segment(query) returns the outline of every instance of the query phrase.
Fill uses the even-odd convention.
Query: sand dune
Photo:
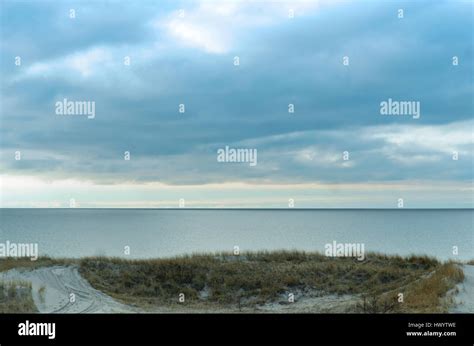
[[[23,270],[13,269],[6,272],[0,273],[0,280],[11,281],[24,281],[31,282],[34,302],[40,313],[137,313],[146,311],[117,302],[111,297],[95,289],[80,275],[76,266],[54,266],[50,267],[44,267],[32,270]],[[319,297],[303,298],[299,299],[293,304],[284,304],[280,302],[269,303],[257,308],[244,308],[242,312],[268,312],[273,313],[294,312],[328,312],[325,310],[335,310],[342,313],[350,305],[354,304],[354,297],[345,296],[341,297],[331,295]],[[163,307],[158,310],[163,313],[182,312],[202,312],[206,313],[225,312],[239,312],[237,308],[223,307],[219,309],[205,307],[200,311],[184,307],[177,309]],[[75,293],[75,302],[70,301],[70,293]],[[42,286],[44,292],[40,293]]]
[[[114,299],[95,289],[79,274],[77,267],[73,266],[54,266],[52,267],[45,267],[29,271],[22,271],[14,269],[0,274],[0,279],[7,281],[28,281],[32,283],[33,299],[40,313],[125,313],[138,312],[133,308],[115,301]],[[75,301],[71,301],[71,294],[74,294]],[[41,289],[44,293],[39,293]]]
[[[465,278],[463,282],[457,285],[458,292],[454,299],[455,304],[450,310],[450,312],[457,313],[474,313],[474,265],[463,265],[463,269]]]
[[[14,269],[0,273],[0,280],[9,281],[22,281],[31,282],[34,302],[40,313],[135,313],[144,312],[143,310],[118,302],[111,297],[95,289],[79,274],[77,266],[59,266],[43,267],[32,270],[22,270]],[[256,312],[270,313],[295,312],[344,312],[356,303],[355,296],[338,296],[329,295],[324,296],[298,299],[294,304],[283,304],[277,301],[260,306],[252,310]],[[474,313],[474,265],[463,265],[465,277],[464,281],[457,285],[457,292],[454,296],[454,304],[448,312],[457,313]],[[224,308],[220,310],[206,309],[199,312],[232,312],[233,309]],[[163,307],[160,312],[178,312]],[[70,301],[71,294],[75,295],[75,301]],[[186,312],[183,308],[181,312]]]

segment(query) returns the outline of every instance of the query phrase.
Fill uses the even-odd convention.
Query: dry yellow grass
[[[456,263],[448,262],[437,268],[433,274],[426,278],[414,283],[407,291],[405,295],[405,302],[402,306],[402,311],[407,312],[447,312],[449,302],[446,299],[446,295],[449,290],[454,288],[456,284],[464,280],[464,274],[462,270]]]
[[[464,274],[459,265],[453,262],[447,262],[436,267],[434,271],[412,282],[407,285],[394,290],[377,295],[373,294],[365,298],[365,304],[361,304],[360,311],[374,313],[384,312],[417,313],[442,313],[447,312],[449,307],[452,302],[448,294],[449,291],[454,288],[456,284],[464,280]],[[403,300],[399,301],[399,294],[403,293]]]

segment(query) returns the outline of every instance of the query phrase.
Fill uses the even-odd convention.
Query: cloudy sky
[[[1,207],[67,207],[73,198],[77,207],[176,207],[182,197],[188,207],[287,207],[291,197],[296,207],[345,208],[396,208],[401,197],[406,208],[473,208],[473,5],[471,1],[244,1],[21,1],[1,0],[0,156]],[[217,150],[224,147],[257,149],[259,164],[217,162]],[[380,103],[387,100],[420,102],[420,117],[380,114]],[[95,117],[56,114],[56,102],[66,100],[95,102]],[[294,113],[288,113],[288,104],[294,104]],[[179,113],[179,104],[185,105],[185,113]],[[123,159],[126,151],[130,152],[130,160]]]

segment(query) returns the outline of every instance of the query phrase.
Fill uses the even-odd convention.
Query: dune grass
[[[37,268],[58,265],[66,265],[71,264],[78,263],[78,260],[73,259],[57,258],[53,258],[44,256],[46,257],[39,257],[37,260],[33,261],[31,259],[22,257],[17,258],[9,257],[4,258],[0,258],[0,272],[7,271],[11,269],[19,269],[17,268],[26,269],[33,269]]]
[[[253,307],[274,301],[288,292],[299,292],[303,297],[309,294],[325,295],[330,294],[337,295],[348,294],[358,298],[360,303],[350,307],[349,312],[374,313],[422,312],[446,312],[450,303],[447,293],[463,280],[463,272],[455,262],[441,263],[432,257],[416,256],[403,257],[369,253],[364,261],[346,257],[332,258],[316,253],[296,251],[273,251],[269,252],[254,252],[236,256],[229,253],[207,254],[198,254],[162,259],[132,260],[102,257],[91,257],[78,260],[42,257],[37,260],[7,258],[0,260],[0,272],[15,268],[33,269],[44,266],[78,264],[81,275],[94,287],[123,302],[152,310],[158,307],[176,307],[180,293],[185,295],[187,307],[210,306],[217,309],[224,307]],[[31,288],[25,283],[16,284],[18,295],[14,295],[10,285],[3,283],[0,289],[0,312],[36,312],[31,296]],[[400,302],[400,292],[404,298]]]
[[[443,264],[437,268],[433,274],[426,278],[416,282],[409,286],[406,292],[405,304],[401,304],[401,311],[406,312],[421,312],[425,313],[432,312],[446,312],[451,302],[445,299],[449,299],[446,295],[448,291],[454,288],[456,284],[464,280],[464,274],[462,270],[457,264],[450,262]]]
[[[272,301],[285,292],[297,291],[306,292],[310,291],[322,294],[371,294],[378,296],[409,284],[434,271],[440,264],[437,260],[424,256],[414,256],[406,257],[381,255],[372,253],[362,262],[352,258],[330,258],[317,253],[310,253],[295,251],[275,251],[271,252],[256,252],[238,256],[225,253],[217,254],[198,254],[167,259],[135,260],[96,257],[82,259],[80,263],[80,272],[94,287],[122,301],[143,306],[150,305],[170,305],[178,303],[179,294],[184,293],[188,304],[204,302],[221,306],[238,305],[252,306]]]
[[[448,262],[436,266],[432,272],[425,275],[414,281],[390,291],[379,294],[373,291],[368,292],[363,294],[361,300],[356,309],[357,312],[374,313],[441,313],[448,312],[449,307],[452,303],[452,297],[447,293],[455,288],[456,284],[464,280],[464,274],[462,268],[456,263],[452,262]]]
[[[0,313],[34,313],[38,312],[38,311],[32,297],[32,288],[31,283],[19,281],[0,281]]]

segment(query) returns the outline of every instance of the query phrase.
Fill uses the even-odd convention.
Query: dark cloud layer
[[[207,18],[197,2],[163,3],[94,2],[74,3],[2,1],[1,22],[2,43],[1,54],[1,126],[2,172],[43,176],[86,178],[99,181],[158,181],[175,184],[208,183],[232,181],[261,181],[277,183],[324,181],[329,182],[352,182],[414,180],[469,181],[472,177],[472,68],[472,3],[459,1],[383,3],[373,1],[333,4],[313,8],[292,20],[274,15],[272,2],[254,4],[261,14],[249,5],[244,9],[233,9],[238,21],[229,20],[230,31],[224,19]],[[258,148],[258,164],[255,169],[240,165],[224,165],[216,163],[216,150],[225,146]],[[384,117],[379,114],[379,103],[388,99],[420,101],[422,116],[417,120],[407,117]],[[93,121],[82,117],[62,117],[55,114],[54,103],[63,99],[95,101],[97,115]],[[183,30],[167,24],[180,8],[185,8],[194,27],[211,33],[210,38],[202,33],[183,37]],[[12,158],[15,150],[21,150],[29,160],[16,163]],[[123,151],[132,152],[132,161],[123,164]],[[349,163],[342,162],[342,153],[345,149],[352,155]],[[67,15],[70,7],[76,8],[77,18],[72,21]],[[123,56],[131,56],[132,66],[123,66]],[[461,159],[453,164],[452,151],[459,151]],[[288,115],[288,103],[295,104],[295,115]],[[14,56],[22,56],[22,66],[14,66]],[[397,19],[397,10],[404,7],[405,19]],[[177,113],[180,102],[186,105],[186,114]],[[345,54],[351,59],[348,67],[341,63]],[[233,57],[240,56],[240,67],[233,66]],[[452,66],[452,56],[459,56],[459,66]]]

